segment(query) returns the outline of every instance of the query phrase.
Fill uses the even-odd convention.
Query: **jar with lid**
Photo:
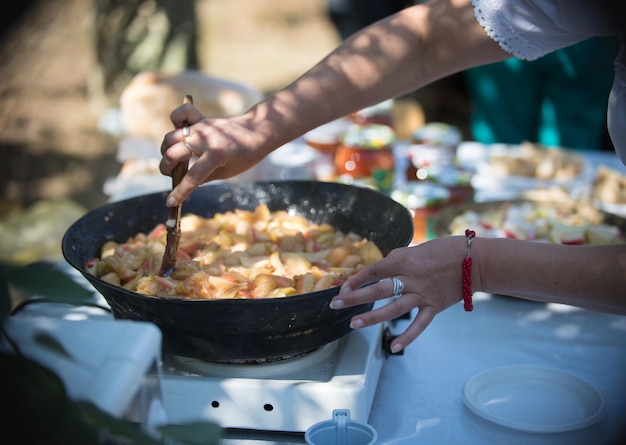
[[[363,125],[353,124],[344,133],[335,154],[335,168],[341,182],[358,183],[370,186],[382,192],[389,192],[393,184],[394,177],[395,159],[392,148],[395,138],[395,132],[391,127],[380,124],[367,124]]]
[[[406,181],[422,180],[429,170],[436,169],[449,165],[453,162],[456,155],[456,150],[462,139],[460,129],[454,126],[444,123],[435,122],[428,123],[414,132],[412,136],[412,140],[406,151],[408,162],[406,173]]]
[[[428,172],[426,180],[436,183],[445,187],[450,191],[450,198],[449,202],[452,204],[472,201],[474,196],[474,189],[471,182],[473,173],[463,168],[450,165],[437,169]]]
[[[419,244],[435,237],[432,224],[432,218],[440,210],[450,202],[450,191],[445,187],[440,185],[427,182],[418,182],[414,183],[409,183],[401,188],[391,191],[391,198],[403,205],[408,209],[413,218],[414,232],[412,244]]]

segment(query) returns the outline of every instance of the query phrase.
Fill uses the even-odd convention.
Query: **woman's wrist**
[[[475,231],[466,228],[465,234],[467,241],[466,250],[466,254],[462,262],[462,295],[465,311],[470,312],[473,310],[473,301],[472,278],[472,245],[476,235]]]

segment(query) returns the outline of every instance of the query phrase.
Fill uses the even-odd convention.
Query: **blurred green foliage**
[[[63,272],[43,263],[38,263],[22,266],[0,263],[0,341],[2,348],[0,355],[0,384],[2,388],[2,403],[4,407],[1,425],[3,443],[12,444],[129,444],[150,445],[154,444],[207,445],[217,445],[223,430],[216,424],[209,422],[197,422],[180,425],[164,425],[149,433],[136,423],[110,416],[91,403],[69,399],[62,381],[54,372],[23,356],[4,328],[4,322],[26,304],[41,302],[53,302],[76,305],[93,305],[93,292],[79,284]],[[43,334],[35,339],[40,344],[59,354],[69,357],[61,344],[49,336]],[[16,303],[12,295],[16,291],[29,297]]]

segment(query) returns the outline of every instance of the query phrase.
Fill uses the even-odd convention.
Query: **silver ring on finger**
[[[396,298],[402,296],[403,294],[404,289],[404,285],[402,281],[398,278],[396,277],[392,277],[393,287],[393,293],[392,297]]]
[[[193,149],[193,148],[188,141],[184,140],[183,142],[184,144],[187,148],[191,154],[193,156],[197,156],[197,155]]]

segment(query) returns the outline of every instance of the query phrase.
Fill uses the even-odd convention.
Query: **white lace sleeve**
[[[533,60],[557,49],[572,45],[593,36],[616,34],[616,25],[606,13],[601,0],[590,2],[586,0],[472,0],[477,20],[491,38],[498,42],[503,49],[521,59]]]

